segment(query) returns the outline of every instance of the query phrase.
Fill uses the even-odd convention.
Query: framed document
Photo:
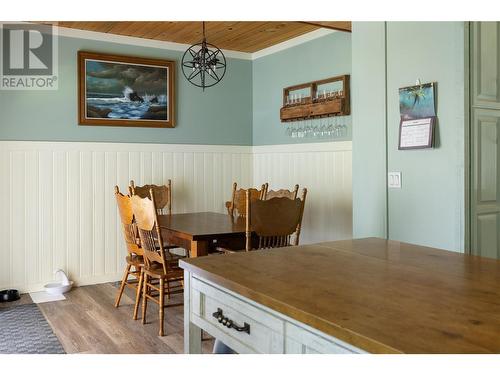
[[[398,150],[430,148],[433,147],[433,133],[436,116],[416,119],[400,120],[399,145]]]

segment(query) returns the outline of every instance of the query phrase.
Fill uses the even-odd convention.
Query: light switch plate
[[[389,172],[388,175],[388,187],[391,188],[401,189],[401,172]]]

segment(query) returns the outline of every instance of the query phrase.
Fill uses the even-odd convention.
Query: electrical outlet
[[[391,188],[401,189],[401,172],[389,172],[388,175],[388,187]]]

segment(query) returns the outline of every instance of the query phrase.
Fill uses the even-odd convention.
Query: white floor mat
[[[50,294],[44,291],[40,291],[42,292],[37,292],[29,293],[30,296],[34,303],[38,304],[42,303],[55,301],[64,300],[66,299],[64,295],[56,295]]]

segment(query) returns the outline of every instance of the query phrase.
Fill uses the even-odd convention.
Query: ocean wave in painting
[[[94,118],[129,119],[131,120],[142,119],[163,120],[167,120],[167,95],[153,95],[147,94],[139,95],[127,85],[123,91],[123,96],[118,97],[106,94],[95,94],[89,93],[86,100],[87,106],[87,118]]]

